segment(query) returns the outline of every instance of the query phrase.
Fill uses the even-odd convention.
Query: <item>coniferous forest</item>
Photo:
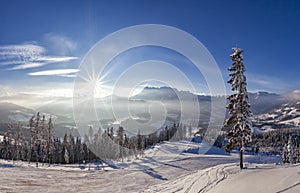
[[[192,127],[179,124],[173,124],[148,135],[144,135],[140,132],[136,135],[129,136],[121,126],[116,130],[112,127],[105,130],[98,129],[95,133],[93,128],[89,127],[86,134],[82,137],[76,136],[71,132],[61,137],[55,137],[53,122],[51,117],[47,118],[39,113],[38,113],[30,119],[27,126],[19,124],[9,124],[7,129],[0,144],[0,158],[10,160],[19,160],[33,162],[45,164],[62,164],[85,163],[100,161],[117,160],[124,161],[124,159],[129,160],[143,155],[143,151],[147,148],[164,141],[176,141],[193,137],[195,133],[204,136],[205,130],[200,130],[192,133]],[[252,141],[246,146],[246,151],[256,153],[263,152],[269,154],[274,154],[281,155],[283,163],[300,163],[300,135],[298,130],[288,129],[282,129],[260,134],[253,134]],[[221,148],[225,145],[228,138],[225,131],[223,135],[219,135],[214,145]],[[29,131],[30,135],[25,137],[23,130]]]
[[[113,127],[105,129],[103,132],[100,128],[95,134],[92,127],[89,128],[83,139],[79,136],[73,136],[71,131],[69,134],[66,133],[63,138],[54,136],[54,128],[52,119],[50,116],[47,120],[45,116],[38,113],[29,120],[28,126],[23,126],[20,124],[9,124],[2,141],[0,145],[0,158],[10,160],[19,160],[31,162],[36,162],[38,167],[38,163],[61,164],[86,163],[93,161],[122,160],[140,156],[146,148],[161,142],[163,141],[176,140],[181,140],[191,136],[191,129],[181,124],[175,124],[169,127],[167,126],[164,128],[148,135],[144,135],[138,131],[138,135],[129,136],[121,126],[115,132]],[[26,137],[23,133],[24,128],[25,129],[29,130],[30,135]]]

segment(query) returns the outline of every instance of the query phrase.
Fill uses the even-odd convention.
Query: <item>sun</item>
[[[85,99],[90,99],[92,96],[94,99],[98,98],[102,98],[108,96],[112,94],[112,86],[108,85],[113,81],[108,78],[108,76],[109,72],[106,73],[102,75],[99,75],[95,70],[94,64],[92,62],[91,65],[86,68],[85,69],[85,70],[79,72],[77,76],[78,76],[80,85],[81,85],[80,88],[84,93],[86,93],[82,95],[88,97]]]
[[[101,79],[97,79],[97,81],[96,79],[94,84],[93,82],[94,88],[94,97],[97,98],[103,98],[112,94],[112,90],[111,86],[110,86],[105,83],[109,81],[102,81]]]

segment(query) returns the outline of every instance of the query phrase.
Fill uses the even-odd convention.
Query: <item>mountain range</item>
[[[179,119],[184,120],[191,124],[199,124],[204,127],[215,115],[211,115],[211,101],[225,100],[225,96],[215,96],[197,95],[187,91],[182,91],[168,87],[145,87],[141,92],[136,95],[129,98],[116,96],[114,95],[95,100],[95,107],[98,117],[101,121],[102,126],[107,127],[116,124],[124,124],[132,122],[134,120],[145,123],[156,117],[160,121],[160,116],[169,124]],[[300,90],[295,90],[290,92],[282,94],[263,92],[249,93],[249,100],[251,105],[251,109],[254,115],[254,121],[255,126],[272,125],[276,128],[280,128],[284,126],[298,126],[300,123]],[[52,115],[57,127],[64,131],[70,127],[75,126],[73,116],[72,99],[61,98],[57,98],[46,104],[36,109],[32,109],[11,103],[5,102],[0,103],[0,133],[4,123],[12,122],[26,122],[37,112],[42,112],[48,115]],[[84,119],[83,125],[96,124],[95,117],[83,113],[82,121]],[[89,110],[85,112],[95,112],[87,108],[93,108],[83,102],[82,104],[74,104],[77,111],[83,110]],[[199,102],[199,108],[195,108],[195,102]],[[185,111],[185,117],[182,117],[182,111]],[[226,107],[220,106],[220,111]],[[213,111],[218,113],[218,110]]]

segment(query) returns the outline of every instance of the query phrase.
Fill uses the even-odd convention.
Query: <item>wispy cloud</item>
[[[280,92],[290,87],[291,85],[287,83],[276,77],[271,76],[269,75],[251,74],[247,74],[247,80],[250,86],[254,88],[256,90],[265,90],[273,92]]]
[[[55,102],[71,107],[72,103],[72,99],[73,93],[73,82],[64,83],[60,83],[58,87],[57,82],[48,82],[42,85],[24,85],[6,86],[0,84],[0,102],[7,102],[12,103],[30,108],[36,109],[53,102]]]
[[[46,42],[53,47],[53,49],[57,50],[59,53],[66,54],[70,54],[77,49],[77,43],[69,38],[65,36],[56,34],[51,32],[44,35]]]
[[[13,59],[17,60],[15,61],[26,60],[37,57],[45,53],[46,51],[46,49],[45,48],[38,45],[32,44],[21,44],[19,45],[8,45],[0,46],[0,57],[1,61],[6,60],[14,61]]]
[[[31,68],[35,68],[43,66],[47,64],[48,63],[40,62],[29,62],[27,63],[21,64],[13,67],[11,68],[6,69],[9,70],[19,70]]]
[[[69,56],[52,56],[46,55],[47,50],[43,47],[32,43],[27,43],[29,44],[11,45],[0,46],[0,65],[5,66],[13,66],[11,67],[6,68],[6,70],[18,70],[41,67],[48,64],[62,62],[67,62],[69,61],[78,59],[77,57]]]
[[[46,57],[42,57],[38,58],[40,59],[40,62],[48,62],[52,63],[61,62],[66,62],[72,60],[78,59],[77,57],[73,57],[65,56],[61,57],[55,56],[44,56]]]
[[[33,76],[53,76],[57,75],[55,76],[71,77],[75,77],[77,72],[79,72],[79,70],[77,69],[56,69],[54,70],[39,71],[37,72],[28,73],[28,75]]]

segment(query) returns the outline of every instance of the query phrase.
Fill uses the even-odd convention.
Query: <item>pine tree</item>
[[[114,140],[114,134],[113,127],[111,127],[109,135],[112,140]]]
[[[79,163],[80,161],[80,150],[81,142],[78,136],[76,138],[75,148],[74,161],[75,163]]]
[[[297,163],[300,163],[300,143],[297,147],[296,155]]]
[[[289,138],[287,148],[287,155],[288,163],[292,164],[293,162],[294,149],[293,147],[292,138],[290,135]]]
[[[252,125],[250,118],[252,114],[250,110],[250,104],[248,100],[248,96],[246,80],[246,76],[244,75],[245,67],[243,62],[243,58],[242,54],[243,50],[239,48],[233,48],[234,53],[230,55],[233,62],[232,66],[228,69],[231,73],[229,74],[230,78],[228,82],[231,86],[231,90],[236,92],[228,97],[229,103],[227,107],[229,111],[230,115],[229,119],[226,120],[226,126],[232,126],[232,128],[228,135],[230,137],[229,142],[225,147],[228,152],[235,147],[239,147],[240,161],[240,168],[243,169],[243,153],[245,149],[245,145],[251,141]]]
[[[70,133],[69,136],[69,156],[70,154],[69,159],[69,163],[74,163],[75,161],[75,151],[76,153],[75,148],[75,143],[73,135]]]
[[[69,161],[69,153],[66,147],[64,154],[64,159],[66,164],[67,163],[68,165]]]
[[[296,145],[294,145],[293,152],[293,162],[294,164],[298,163],[298,149]]]
[[[12,134],[10,134],[11,130],[10,126],[8,124],[8,129],[4,134],[2,144],[2,157],[7,160],[10,159],[11,147],[11,140],[9,136]]]
[[[30,132],[30,152],[29,159],[28,157],[29,162],[34,159],[35,159],[36,165],[37,168],[38,166],[38,162],[40,158],[41,152],[41,118],[40,113],[37,113],[37,115],[32,117],[29,122]]]
[[[127,136],[125,132],[124,137],[124,141],[123,142],[124,152],[125,156],[129,156],[130,154],[130,152],[129,147],[130,149],[129,144],[129,139],[128,134]]]
[[[62,155],[61,153],[62,159],[63,161],[61,162],[65,163],[69,163],[69,158],[70,158],[69,154],[70,150],[70,140],[68,135],[66,134],[68,133],[65,133],[62,144]],[[65,159],[68,158],[67,160]]]
[[[285,144],[283,148],[282,155],[282,162],[283,164],[288,163],[288,159],[287,154],[288,150],[287,149],[287,145]]]
[[[124,149],[123,147],[124,139],[124,131],[123,127],[120,126],[118,130],[117,131],[117,139],[116,139],[118,144],[119,150],[119,156],[117,157],[121,157],[122,163],[123,161],[123,157],[124,151],[123,153]]]
[[[5,159],[13,159],[14,155],[13,146],[13,142],[14,138],[13,140],[12,125],[10,124],[8,124],[8,128],[5,134],[4,135],[4,140],[3,138],[4,143]]]
[[[21,127],[20,123],[18,123],[17,128],[17,132],[15,136],[15,140],[16,150],[17,151],[16,156],[17,160],[23,160],[24,158],[26,145],[25,140],[25,138],[22,131],[22,127]]]
[[[40,153],[41,151],[40,156],[43,164],[43,166],[48,157],[48,147],[47,149],[48,142],[47,135],[48,137],[47,131],[48,133],[47,125],[45,123],[46,119],[44,114],[42,117],[41,124],[40,128],[38,128],[40,133],[41,141],[41,148]]]
[[[49,165],[52,163],[52,160],[54,148],[54,138],[53,133],[54,127],[52,122],[52,118],[50,117],[48,122],[48,126],[47,130],[48,128],[47,135],[48,135],[47,138],[48,138],[47,141],[47,153]]]
[[[141,157],[143,155],[144,145],[144,140],[143,135],[140,134],[140,130],[138,130],[137,139],[136,143],[138,144],[136,146],[138,151],[139,151]]]
[[[89,140],[90,141],[92,142],[94,133],[93,128],[91,125],[88,130],[88,134]]]
[[[93,139],[92,146],[90,146],[90,148],[92,151],[93,152],[97,155],[101,157],[102,155],[102,149],[100,148],[103,148],[101,142],[102,144],[102,132],[100,127],[97,132],[94,135]]]

